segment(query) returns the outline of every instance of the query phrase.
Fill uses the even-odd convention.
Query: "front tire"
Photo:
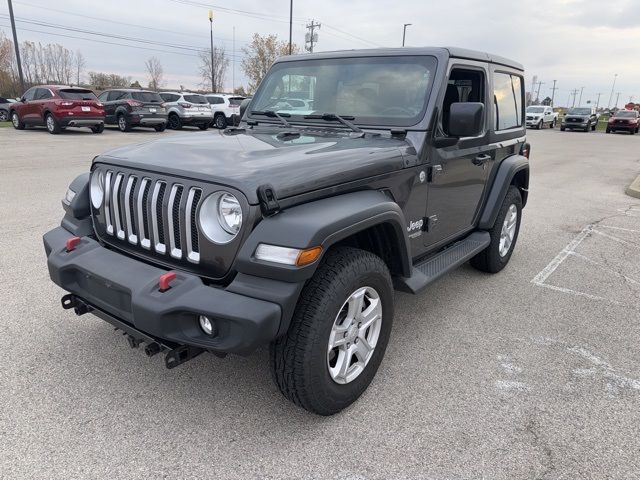
[[[560,130],[561,128],[561,132],[562,130],[563,132],[567,129],[563,126],[561,126]]]
[[[208,129],[209,128],[209,124],[199,124],[198,127],[200,130],[204,131]]]
[[[13,111],[11,114],[11,118],[13,126],[16,130],[24,130],[25,126],[24,122],[21,120],[17,112]]]
[[[489,246],[484,250],[472,258],[470,262],[473,267],[479,270],[490,273],[496,273],[500,271],[507,265],[513,252],[518,237],[522,211],[522,199],[519,190],[514,186],[510,186],[493,226],[489,231],[491,239]]]
[[[167,124],[164,123],[154,126],[155,131],[158,132],[164,132],[166,128],[166,125]]]
[[[541,120],[537,125],[536,127],[539,131],[540,130],[543,128],[544,124],[545,123]]]
[[[104,124],[100,124],[90,127],[92,132],[95,134],[99,134],[103,133],[105,126],[104,128]]]
[[[47,113],[45,117],[45,123],[47,130],[50,134],[59,134],[61,131],[61,129],[58,122],[57,121],[51,113]]]
[[[551,129],[555,128],[556,124],[556,120],[555,119],[550,123],[550,127]]]
[[[273,342],[270,347],[271,370],[274,381],[284,396],[297,405],[319,415],[333,415],[355,402],[371,383],[383,358],[390,335],[393,318],[393,287],[387,266],[378,256],[366,251],[349,247],[337,247],[328,252],[312,278],[303,288],[287,333]]]

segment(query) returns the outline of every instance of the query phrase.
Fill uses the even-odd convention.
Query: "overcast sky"
[[[485,0],[393,0],[294,0],[293,41],[304,45],[305,24],[312,19],[322,24],[316,51],[343,49],[401,46],[402,25],[409,22],[406,44],[410,46],[456,46],[482,50],[515,59],[526,66],[528,91],[534,74],[543,82],[540,89],[541,98],[551,94],[552,81],[557,79],[556,105],[566,105],[571,90],[584,87],[582,104],[591,99],[595,103],[598,91],[602,93],[600,105],[606,105],[611,93],[614,74],[618,74],[612,104],[620,91],[620,107],[632,97],[640,103],[640,0]],[[241,71],[242,48],[255,32],[278,35],[283,40],[288,39],[289,0],[238,0],[231,2],[196,0],[123,0],[96,1],[75,0],[13,0],[19,39],[61,43],[68,48],[82,51],[87,61],[87,69],[128,75],[146,85],[145,60],[152,56],[158,57],[164,68],[167,87],[183,85],[191,89],[199,84],[198,61],[194,51],[132,41],[94,36],[86,32],[106,33],[195,48],[207,48],[209,44],[208,7],[215,9],[214,42],[224,46],[232,61],[226,79],[227,88],[247,83]],[[7,3],[0,1],[0,28],[10,37]],[[20,21],[21,19],[87,31],[81,32],[64,30]],[[103,41],[133,45],[129,46],[104,45]],[[235,25],[235,55],[233,51],[233,33]],[[235,81],[232,72],[235,59]]]

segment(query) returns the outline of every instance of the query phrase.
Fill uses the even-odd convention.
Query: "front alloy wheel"
[[[335,414],[355,402],[371,383],[383,358],[390,335],[393,318],[393,288],[388,268],[382,259],[370,252],[350,247],[332,247],[325,255],[312,278],[304,286],[287,332],[270,345],[271,370],[274,381],[284,396],[296,404],[311,412],[323,415]]]
[[[343,384],[350,383],[362,373],[373,355],[380,334],[382,322],[382,308],[380,298],[376,290],[370,287],[364,287],[354,291],[343,305],[335,320],[329,337],[327,357],[327,363],[331,377],[336,383]]]

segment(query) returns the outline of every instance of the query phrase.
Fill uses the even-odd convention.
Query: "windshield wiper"
[[[324,113],[322,114],[315,114],[307,115],[302,118],[307,119],[319,119],[327,121],[337,121],[341,123],[349,128],[353,131],[359,133],[364,133],[363,130],[358,127],[349,121],[355,118],[351,116],[340,116],[334,113]]]
[[[288,128],[292,128],[291,124],[283,118],[285,116],[290,117],[290,114],[284,113],[280,114],[273,110],[257,111],[254,110],[249,113],[252,115],[261,115],[273,118],[276,118],[281,121],[282,124]]]

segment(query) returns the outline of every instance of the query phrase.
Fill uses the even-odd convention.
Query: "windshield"
[[[533,107],[528,107],[526,110],[527,113],[543,113],[544,111],[544,107],[543,107],[531,106]]]
[[[566,113],[569,115],[591,115],[591,109],[587,108],[572,108]]]
[[[191,95],[184,95],[184,99],[188,102],[196,104],[208,104],[207,99],[202,95],[193,94]]]
[[[229,100],[229,104],[232,106],[239,106],[244,98],[245,97],[231,97],[227,100]]]
[[[632,118],[636,118],[637,112],[633,111],[619,111],[613,115],[615,116],[613,117]]]
[[[276,63],[262,82],[251,104],[252,111],[275,111],[281,114],[289,114],[293,122],[302,121],[305,115],[329,113],[352,118],[355,124],[372,125],[411,126],[419,122],[425,111],[437,60],[430,56],[396,56],[392,57],[372,57],[306,60]]]
[[[78,89],[60,89],[59,92],[60,97],[64,99],[75,100],[98,100],[94,93],[90,90]]]
[[[144,102],[162,103],[163,101],[159,94],[152,92],[133,92],[131,95],[133,99]]]

